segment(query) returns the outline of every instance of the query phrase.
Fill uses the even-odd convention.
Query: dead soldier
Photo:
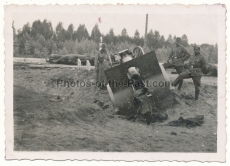
[[[104,73],[104,71],[108,69],[109,67],[110,69],[111,63],[110,57],[106,50],[106,46],[104,42],[103,44],[102,42],[100,52],[96,55],[95,60],[96,79],[98,88],[98,90],[105,89],[106,89],[106,86],[108,82],[106,79],[106,77]]]
[[[200,47],[196,45],[194,47],[194,54],[190,59],[188,66],[188,69],[185,70],[185,72],[181,73],[176,79],[173,83],[172,90],[176,89],[175,88],[181,80],[191,78],[193,79],[193,82],[195,86],[195,101],[197,101],[199,97],[201,81],[201,78],[203,74],[207,74],[209,70],[208,69],[204,56],[200,54]]]

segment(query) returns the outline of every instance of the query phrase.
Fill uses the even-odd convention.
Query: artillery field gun
[[[163,66],[159,64],[156,55],[154,51],[145,54],[141,47],[136,47],[132,52],[128,50],[119,51],[118,55],[120,56],[120,64],[109,69],[104,72],[106,76],[108,81],[107,89],[114,106],[114,107],[118,109],[118,114],[127,115],[131,118],[135,119],[136,115],[140,114],[144,118],[148,124],[157,120],[166,120],[168,116],[163,112],[174,103],[173,97],[170,90],[170,82]]]

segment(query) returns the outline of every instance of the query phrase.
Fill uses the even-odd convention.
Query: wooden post
[[[89,72],[90,71],[91,65],[89,61],[90,60],[86,60],[86,68]]]
[[[79,70],[81,67],[81,61],[78,57],[78,63],[77,64]]]

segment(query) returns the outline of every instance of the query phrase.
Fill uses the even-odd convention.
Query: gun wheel
[[[137,58],[138,57],[144,55],[144,51],[140,46],[136,46],[133,50],[132,52],[133,58]]]

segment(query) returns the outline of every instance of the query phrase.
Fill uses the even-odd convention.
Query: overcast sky
[[[97,22],[98,23],[100,31],[104,34],[108,33],[111,28],[113,28],[115,35],[121,34],[122,29],[126,28],[129,36],[133,36],[136,29],[139,31],[141,36],[143,36],[145,32],[145,24],[146,14],[108,14],[100,13],[102,14],[92,13],[85,14],[71,13],[32,13],[19,13],[15,13],[13,16],[14,25],[16,29],[22,28],[25,23],[29,22],[31,26],[34,21],[39,19],[42,21],[46,19],[51,22],[54,29],[55,29],[58,22],[62,22],[66,30],[69,24],[73,23],[75,31],[78,28],[79,24],[85,24],[85,25],[90,35],[93,28]],[[188,38],[189,43],[193,43],[200,44],[205,43],[212,44],[216,44],[218,39],[218,15],[212,14],[153,14],[149,14],[148,19],[148,32],[151,28],[154,32],[156,30],[160,32],[160,35],[164,35],[165,39],[167,39],[169,34],[175,35],[180,37],[184,34],[186,34]],[[98,18],[101,18],[101,23],[99,23]]]

